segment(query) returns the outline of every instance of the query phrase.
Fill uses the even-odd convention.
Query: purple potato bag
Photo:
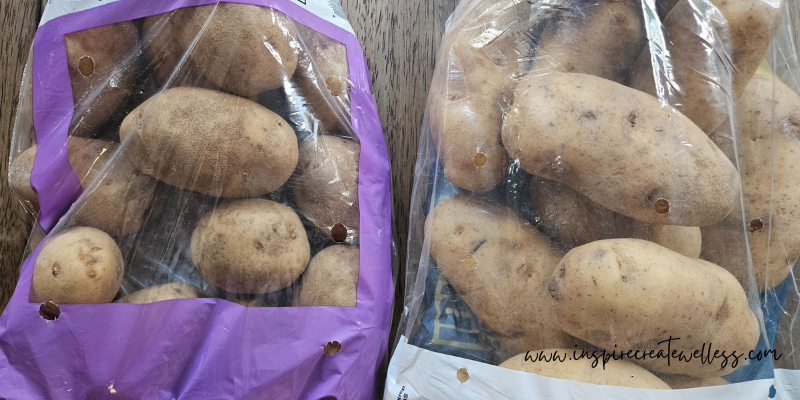
[[[0,321],[0,398],[11,399],[367,399],[374,398],[375,374],[386,352],[390,326],[393,287],[391,266],[392,248],[390,173],[387,150],[370,87],[370,79],[363,53],[356,37],[291,0],[245,0],[232,2],[275,8],[297,23],[311,28],[346,46],[351,84],[351,125],[361,145],[358,181],[360,212],[360,264],[356,307],[270,307],[252,308],[215,298],[175,300],[148,304],[62,304],[59,318],[51,322],[39,316],[40,304],[29,302],[33,270],[41,245],[24,261],[18,286]],[[42,24],[35,37],[33,51],[33,111],[38,147],[31,182],[40,199],[39,225],[46,231],[52,230],[81,193],[81,186],[67,158],[68,126],[73,114],[73,101],[67,65],[64,35],[74,32],[163,13],[179,8],[218,3],[214,0],[185,0],[163,1],[121,0],[56,18]],[[331,357],[322,351],[331,340],[341,343],[341,350]]]

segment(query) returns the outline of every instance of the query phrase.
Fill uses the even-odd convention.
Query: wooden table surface
[[[366,55],[373,82],[373,92],[391,156],[396,235],[400,257],[400,265],[404,265],[409,206],[419,133],[436,55],[446,19],[456,6],[457,0],[424,1],[420,0],[340,0],[361,42]],[[7,182],[9,147],[19,93],[21,77],[40,12],[37,2],[33,0],[0,0],[0,69],[2,73],[0,103],[0,313],[12,293],[17,277],[28,230],[17,214]],[[405,280],[401,274],[400,284]]]

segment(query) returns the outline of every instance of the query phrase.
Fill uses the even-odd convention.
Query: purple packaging
[[[79,209],[85,194],[103,183],[102,173],[85,189],[69,162],[67,142],[74,109],[64,38],[69,33],[170,12],[182,8],[221,3],[216,0],[115,0],[98,5],[93,1],[51,1],[34,41],[31,68],[33,116],[37,149],[30,180],[39,202],[38,223],[45,232],[52,232],[24,261],[16,291],[0,319],[0,398],[11,399],[274,399],[374,399],[376,373],[386,353],[390,328],[393,286],[390,175],[388,154],[373,98],[366,61],[358,41],[335,1],[249,0],[227,2],[267,7],[284,13],[296,26],[305,26],[345,46],[349,72],[349,127],[361,150],[358,157],[359,265],[356,307],[313,306],[293,307],[284,299],[281,307],[247,307],[222,299],[221,291],[196,276],[185,278],[173,271],[166,274],[175,280],[202,280],[201,292],[209,297],[163,301],[149,304],[59,304],[60,315],[53,321],[40,317],[40,302],[32,302],[31,285],[35,262],[49,237],[70,227],[72,213]],[[310,232],[312,248],[318,250],[331,240]],[[326,133],[312,123],[307,131],[296,133],[313,137]],[[127,287],[147,286],[140,281],[123,284],[123,296]],[[335,348],[337,343],[342,347],[334,356],[324,349]],[[111,164],[124,155],[113,154]],[[291,298],[291,288],[280,295]]]

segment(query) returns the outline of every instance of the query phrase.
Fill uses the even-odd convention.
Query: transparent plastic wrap
[[[352,29],[335,1],[310,0],[299,3],[290,0],[52,1],[47,5],[26,70],[13,143],[9,181],[24,217],[35,225],[16,290],[0,321],[0,397],[7,399],[75,399],[115,397],[130,399],[261,398],[374,398],[378,368],[388,348],[393,288],[393,247],[388,153],[372,96],[365,58]]]
[[[794,274],[800,251],[800,169],[798,64],[794,35],[795,5],[779,0],[536,0],[463,0],[447,22],[423,124],[412,202],[404,310],[388,374],[384,398],[629,399],[721,398],[800,398],[800,364],[787,364],[800,340],[796,330],[798,286]]]

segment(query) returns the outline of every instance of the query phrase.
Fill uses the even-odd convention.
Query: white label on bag
[[[677,390],[658,390],[596,385],[547,377],[499,367],[479,362],[434,352],[408,344],[406,337],[401,337],[388,368],[384,400],[408,400],[441,399],[478,400],[490,399],[527,400],[535,399],[558,400],[610,399],[619,400],[728,400],[732,399],[753,400],[770,400],[770,389],[776,380],[766,379],[720,386]],[[783,400],[800,398],[795,396]]]
[[[775,372],[777,395],[776,399],[785,400],[800,399],[800,370],[796,370],[776,369]]]
[[[64,15],[73,13],[115,2],[120,0],[48,0],[43,13],[40,23],[41,26],[53,19],[57,18]]]
[[[338,0],[285,0],[302,6],[314,14],[339,27],[353,34],[354,32]],[[40,24],[41,26],[50,21],[61,16],[116,2],[121,0],[49,0],[45,8]]]

